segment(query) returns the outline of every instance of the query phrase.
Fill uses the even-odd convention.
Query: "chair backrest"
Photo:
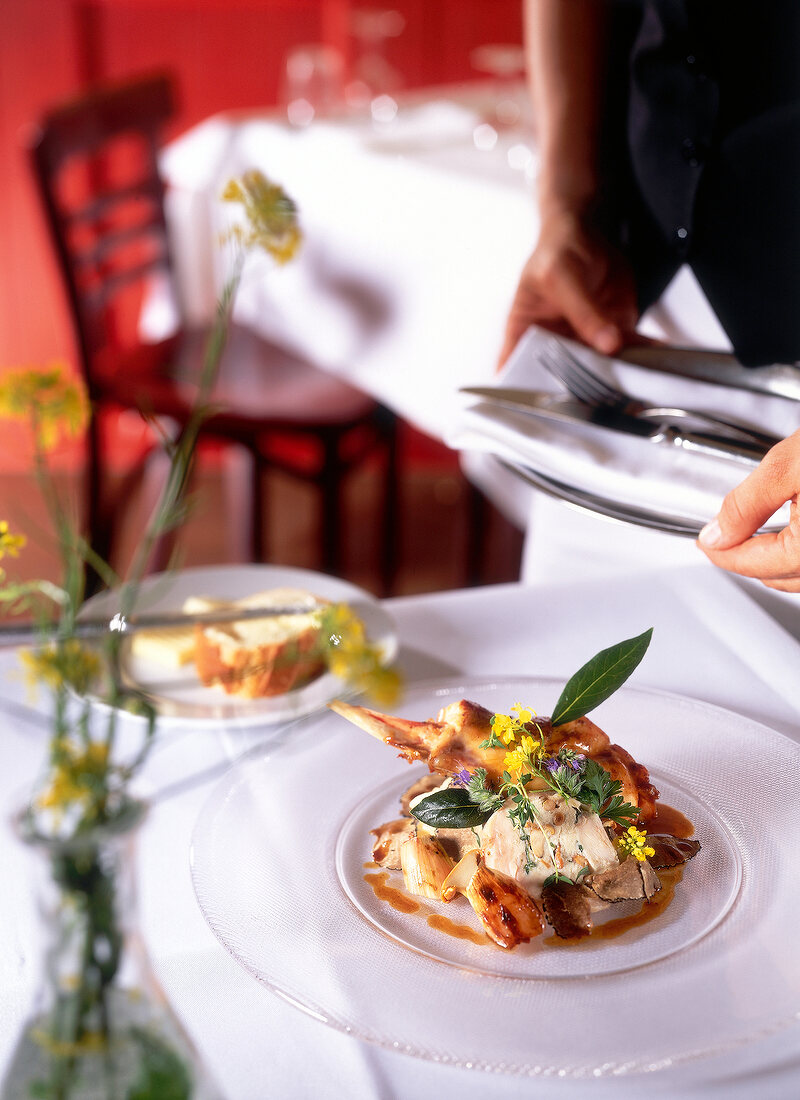
[[[175,110],[173,84],[170,75],[161,73],[128,82],[99,86],[84,95],[48,110],[40,121],[30,145],[30,155],[68,295],[87,384],[92,392],[92,369],[99,352],[125,342],[124,330],[138,307],[144,287],[157,271],[172,273],[163,202],[164,192],[157,159],[163,127]]]

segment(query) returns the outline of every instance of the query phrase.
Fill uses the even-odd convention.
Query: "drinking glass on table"
[[[525,83],[526,62],[524,48],[518,44],[492,43],[476,47],[470,54],[470,64],[475,71],[492,76],[492,105],[485,120],[499,130],[523,127],[530,124],[529,100]]]
[[[304,44],[293,49],[286,55],[282,99],[290,125],[301,128],[309,125],[313,120],[330,115],[341,109],[343,101],[343,85],[344,59],[337,49],[321,44]]]
[[[396,95],[403,82],[402,76],[385,57],[386,44],[389,39],[399,36],[405,27],[405,19],[399,11],[388,9],[356,9],[351,12],[350,23],[351,33],[357,44],[351,79],[348,83],[345,92],[347,103],[353,109],[363,111],[368,110],[376,124],[389,124],[394,121],[398,108]]]

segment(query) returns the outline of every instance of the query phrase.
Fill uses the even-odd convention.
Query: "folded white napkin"
[[[525,466],[582,491],[634,510],[642,509],[684,522],[702,524],[717,514],[722,498],[754,468],[732,460],[684,450],[590,424],[560,424],[481,401],[464,409],[460,422],[447,442],[456,449],[483,451]],[[570,341],[564,341],[587,366],[633,396],[657,406],[670,405],[737,418],[782,437],[797,429],[800,407],[791,401],[664,374],[612,360]],[[533,327],[524,336],[496,381],[498,385],[564,393],[563,388],[538,361],[539,353],[554,340],[550,333]],[[774,517],[775,523],[788,521],[788,506]]]

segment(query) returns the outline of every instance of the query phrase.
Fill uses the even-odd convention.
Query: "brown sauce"
[[[363,864],[363,869],[376,869],[380,867],[380,864],[374,861],[368,861]]]
[[[389,872],[383,871],[376,874],[365,874],[364,879],[371,887],[376,897],[380,900],[387,902],[391,907],[400,912],[411,914],[418,912],[421,907],[419,903],[402,891],[388,885]]]
[[[647,832],[654,835],[665,834],[681,839],[690,839],[694,834],[694,827],[691,821],[679,811],[672,807],[657,802],[655,808],[655,814],[647,823]]]
[[[458,939],[466,940],[478,946],[489,946],[493,943],[487,936],[467,925],[457,923],[452,921],[448,918],[439,914],[433,914],[427,917],[427,925],[438,931]]]
[[[661,890],[649,901],[645,901],[637,912],[594,925],[590,933],[584,937],[566,938],[547,936],[542,942],[548,946],[577,945],[588,940],[606,940],[616,938],[631,929],[648,923],[665,911],[673,899],[676,887],[683,875],[683,865],[662,869],[657,872],[662,885]],[[694,834],[694,827],[691,821],[676,808],[656,802],[656,812],[647,825],[647,832],[654,835],[664,834],[681,839],[690,839]],[[407,914],[419,913],[423,908],[420,903],[403,891],[388,885],[389,872],[382,871],[376,874],[365,874],[364,879],[371,887],[376,897],[398,911]],[[482,933],[467,925],[457,923],[440,914],[434,913],[427,917],[427,924],[435,930],[480,946],[489,946],[493,942]],[[369,860],[362,865],[366,869],[379,868],[380,864]]]

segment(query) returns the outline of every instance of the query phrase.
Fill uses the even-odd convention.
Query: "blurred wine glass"
[[[479,46],[470,52],[470,62],[473,70],[492,77],[492,104],[485,121],[499,130],[521,128],[530,124],[529,99],[525,83],[526,61],[524,47],[516,44],[493,43]]]
[[[401,74],[390,64],[385,55],[387,41],[401,34],[405,26],[405,18],[400,12],[390,9],[354,9],[350,16],[350,29],[356,44],[352,75],[345,88],[345,96],[348,106],[357,111],[369,112],[376,123],[383,124],[392,123],[397,113],[398,107],[396,95],[403,82]]]
[[[344,60],[341,54],[330,46],[319,44],[305,44],[294,48],[286,55],[282,93],[282,99],[290,126],[301,128],[306,127],[315,119],[328,116],[341,109],[343,103],[344,81]]]

